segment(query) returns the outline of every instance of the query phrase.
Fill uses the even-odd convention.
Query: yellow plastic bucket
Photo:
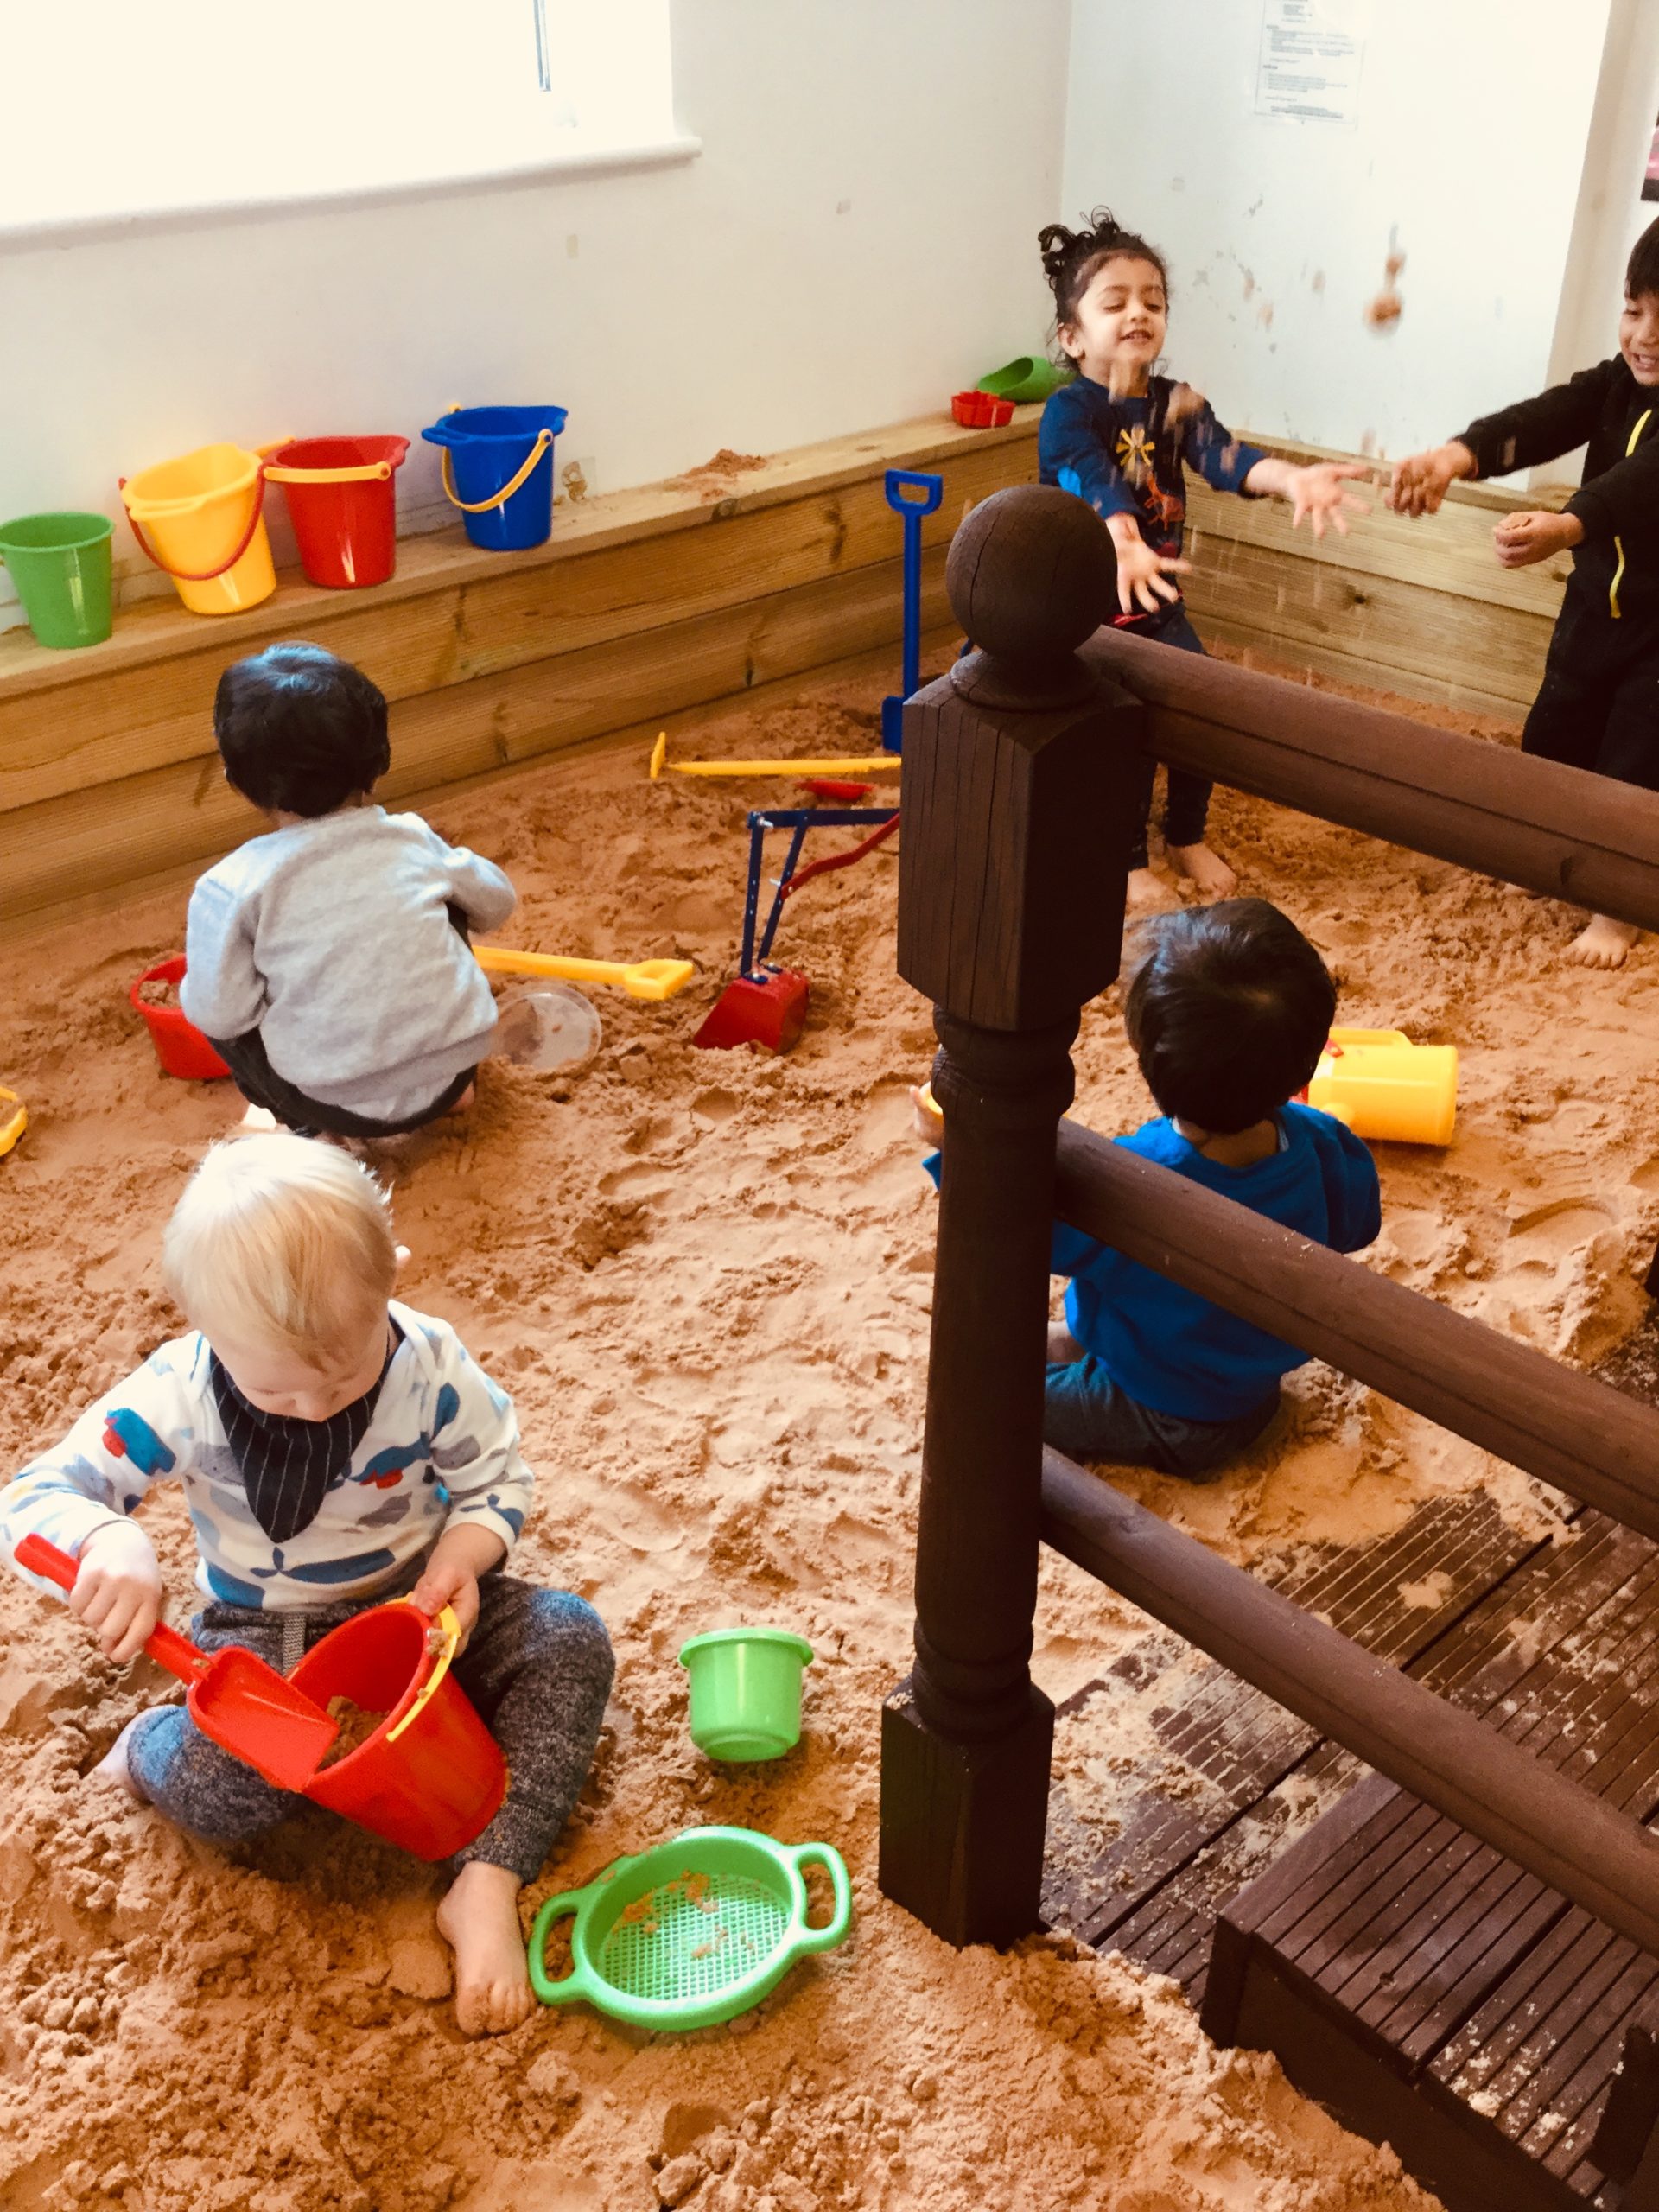
[[[1455,1046],[1415,1045],[1400,1031],[1334,1028],[1306,1094],[1309,1103],[1338,1119],[1363,1139],[1443,1146],[1452,1142],[1455,1122],[1459,1056]]]
[[[227,442],[207,446],[121,480],[122,497],[141,551],[174,580],[185,607],[202,615],[227,614],[255,606],[275,592],[276,578],[263,513],[264,469],[259,455]]]

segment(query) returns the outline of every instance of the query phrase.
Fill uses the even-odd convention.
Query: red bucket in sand
[[[174,955],[147,969],[130,987],[130,1001],[147,1024],[160,1064],[166,1073],[183,1079],[207,1080],[226,1077],[232,1072],[206,1037],[188,1020],[176,1002],[177,986],[186,972],[186,956]],[[154,1004],[143,996],[146,986],[170,986],[171,996]]]
[[[325,1710],[334,1697],[347,1698],[361,1711],[386,1716],[372,1736],[335,1764],[318,1770],[305,1795],[426,1861],[445,1859],[474,1840],[499,1809],[509,1778],[503,1753],[448,1668],[448,1659],[428,1648],[432,1622],[413,1605],[401,1600],[356,1615],[332,1631],[302,1658],[287,1679]]]

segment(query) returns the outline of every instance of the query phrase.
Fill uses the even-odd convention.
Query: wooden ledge
[[[276,594],[243,613],[207,618],[186,610],[175,595],[141,601],[118,613],[112,637],[99,645],[67,652],[41,647],[25,627],[0,633],[0,703],[220,644],[230,650],[272,633],[314,635],[333,621],[471,583],[530,574],[594,551],[734,518],[862,482],[891,466],[927,470],[964,454],[1021,447],[1033,438],[1041,406],[1017,408],[1012,423],[1000,429],[967,429],[946,417],[930,416],[788,450],[754,469],[700,483],[696,474],[558,505],[552,537],[541,546],[510,554],[474,547],[461,524],[398,541],[397,574],[384,585],[347,591],[310,585],[297,567],[282,569]]]

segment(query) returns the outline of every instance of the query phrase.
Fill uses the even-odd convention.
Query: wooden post
[[[978,648],[905,709],[898,966],[903,977],[933,1001],[940,1046],[931,1084],[946,1120],[918,1541],[914,1669],[883,1709],[880,1887],[950,1942],[1010,1942],[1038,1927],[1053,1709],[1028,1675],[1038,1564],[1043,1376],[1057,1124],[1074,1092],[1070,1052],[1081,1007],[1118,972],[1131,815],[1142,782],[1138,708],[1074,657],[1113,601],[1115,568],[1108,533],[1086,504],[1051,488],[1000,492],[974,510],[955,536],[946,579],[954,613]]]

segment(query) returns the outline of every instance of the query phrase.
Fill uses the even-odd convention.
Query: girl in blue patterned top
[[[1098,208],[1081,232],[1051,224],[1039,233],[1039,250],[1055,302],[1058,343],[1077,367],[1077,379],[1051,395],[1041,419],[1039,448],[1040,480],[1086,499],[1107,523],[1116,552],[1120,626],[1190,652],[1205,651],[1188,620],[1175,576],[1192,571],[1183,555],[1185,467],[1195,469],[1216,490],[1285,499],[1320,538],[1328,522],[1344,535],[1344,510],[1367,511],[1344,490],[1344,480],[1370,474],[1363,463],[1295,465],[1231,437],[1206,401],[1187,385],[1154,373],[1167,331],[1167,270],[1161,254]],[[1170,768],[1165,824],[1166,849],[1176,867],[1208,898],[1228,898],[1237,886],[1234,871],[1204,842],[1211,783],[1185,771]],[[1131,857],[1130,905],[1149,905],[1161,890],[1148,868],[1145,818],[1151,807],[1153,770],[1148,763],[1144,808]]]

